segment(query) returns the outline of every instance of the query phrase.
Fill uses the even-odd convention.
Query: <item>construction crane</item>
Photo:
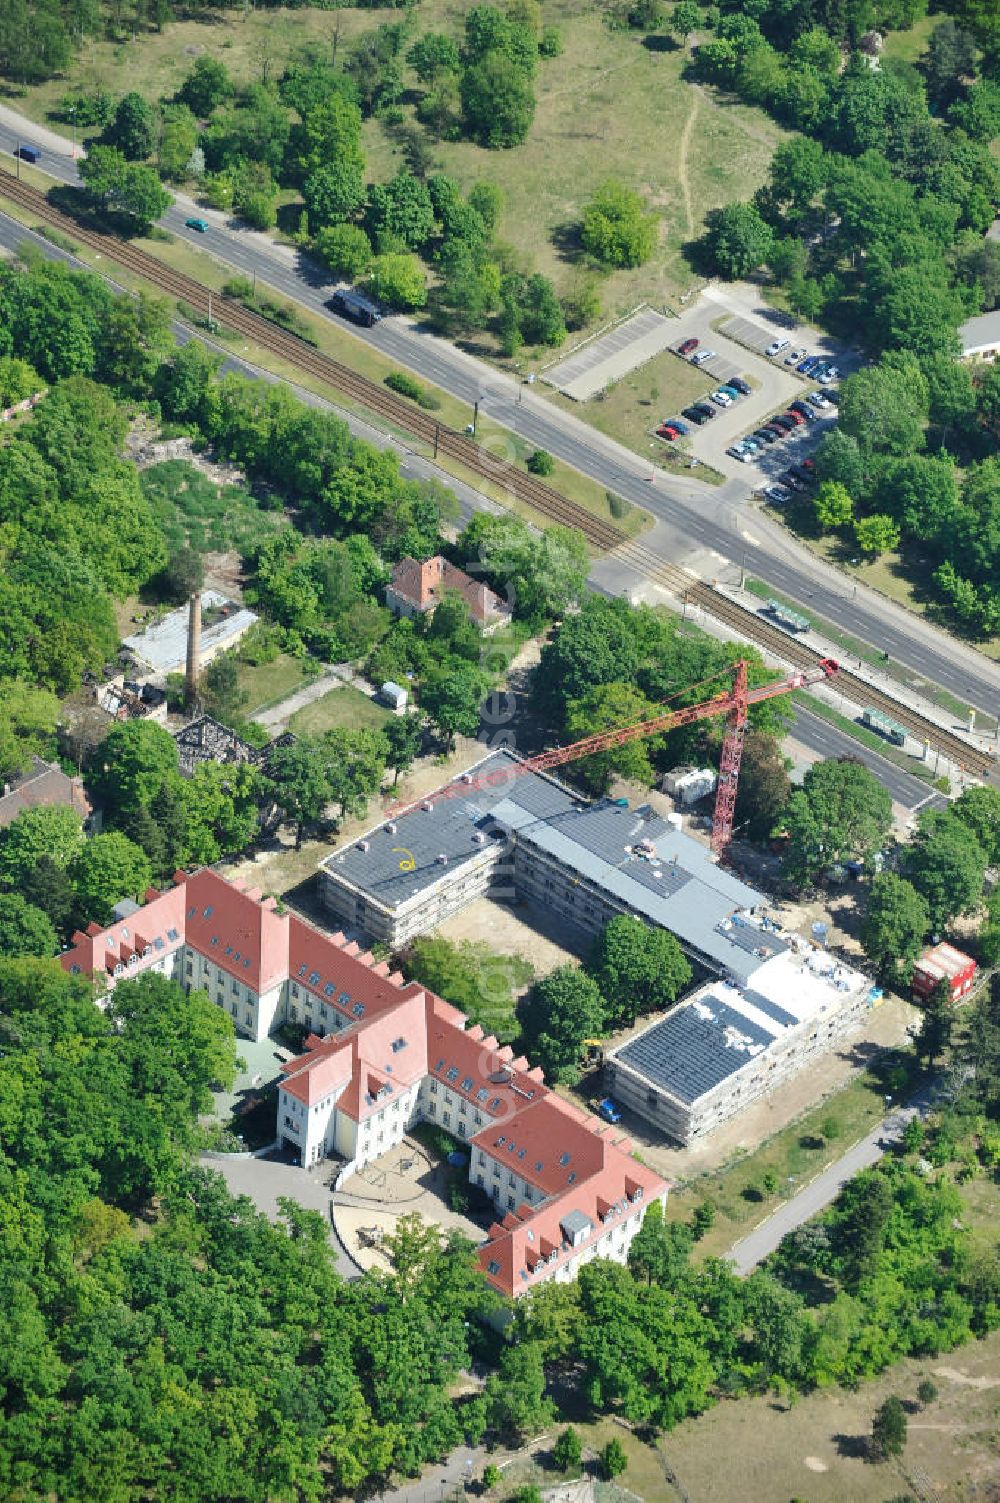
[[[752,688],[748,687],[748,663],[742,659],[733,666],[730,689],[696,705],[665,710],[646,720],[609,730],[478,775],[466,774],[423,800],[396,803],[387,812],[394,818],[419,807],[428,807],[444,799],[468,795],[476,790],[501,786],[525,773],[546,771],[597,753],[718,715],[726,715],[727,723],[721,753],[711,843],[714,853],[723,855],[731,839],[740,767],[750,706],[836,676],[839,669],[838,661],[827,657],[812,669],[797,671],[782,679]]]

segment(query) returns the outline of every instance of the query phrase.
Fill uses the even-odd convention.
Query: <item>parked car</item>
[[[829,368],[826,362],[820,361],[809,374],[819,382],[824,384],[828,379],[828,374]]]
[[[683,410],[685,417],[698,426],[704,425],[706,419],[705,414],[692,407]]]
[[[772,432],[776,440],[784,439],[787,435],[787,430],[776,422],[772,422],[765,425],[762,431],[766,432],[768,431]]]
[[[711,394],[710,400],[722,408],[727,408],[732,405],[732,398],[720,389]]]
[[[840,379],[840,373],[839,369],[836,365],[832,365],[827,368],[826,377],[823,379],[827,382],[832,382]]]
[[[751,387],[742,377],[733,377],[729,379],[728,385],[732,387],[742,395],[746,396],[751,394]]]
[[[744,463],[748,462],[751,456],[750,452],[742,445],[735,445],[725,450],[726,454]]]
[[[185,220],[185,227],[192,229],[200,233],[206,233],[208,229],[207,222],[202,218],[192,217]]]
[[[791,342],[787,337],[779,337],[772,341],[767,347],[765,352],[768,357],[773,357],[789,346]]]
[[[815,459],[808,457],[801,460],[799,467],[805,470],[812,475],[815,471]]]
[[[805,490],[805,484],[795,473],[793,469],[787,469],[780,474],[779,478],[783,484],[790,486],[793,490],[801,492]]]
[[[719,387],[719,391],[729,396],[732,401],[738,401],[741,395],[737,388],[730,383],[725,383]]]
[[[805,400],[798,399],[790,403],[789,411],[800,414],[804,421],[810,421],[814,419],[815,413]]]
[[[751,453],[757,453],[763,446],[761,440],[753,436],[747,436],[742,441],[743,446]]]
[[[812,407],[818,411],[824,411],[831,405],[828,398],[820,391],[818,390],[808,394],[806,400]]]
[[[783,504],[790,499],[788,492],[777,486],[771,485],[765,487],[762,493],[768,500],[776,504]]]
[[[800,464],[796,465],[791,468],[791,473],[797,476],[802,481],[804,486],[811,487],[815,482],[815,477],[811,470]]]
[[[753,437],[767,445],[773,444],[781,435],[779,430],[772,430],[769,428],[761,428],[753,432]]]
[[[790,432],[797,424],[790,414],[786,413],[782,413],[774,416],[770,421],[770,426],[776,426],[785,433]]]
[[[678,418],[673,418],[669,420],[670,425],[678,430],[681,435],[686,435],[690,432],[688,426]]]
[[[782,415],[785,419],[791,419],[795,426],[803,426],[807,420],[802,413],[791,408]]]
[[[657,435],[666,440],[674,440],[679,437],[679,431],[672,424],[662,424],[656,428]]]
[[[700,340],[692,337],[684,340],[677,348],[677,353],[682,356],[687,356],[693,353],[699,347]]]
[[[835,405],[839,405],[839,397],[836,389],[828,386],[824,386],[822,393],[831,404]]]
[[[783,358],[786,365],[795,365],[807,355],[807,350],[803,348],[799,348],[793,350]]]
[[[622,1119],[621,1112],[612,1098],[606,1097],[598,1103],[596,1110],[598,1115],[605,1121],[613,1125],[619,1124]]]
[[[810,375],[819,363],[818,357],[810,356],[798,364],[797,370],[804,375]]]
[[[694,405],[694,410],[701,413],[705,421],[711,420],[717,415],[715,409],[707,402],[699,402]]]
[[[715,358],[716,352],[709,349],[704,349],[699,351],[690,357],[690,363],[696,366],[700,366],[710,359]]]

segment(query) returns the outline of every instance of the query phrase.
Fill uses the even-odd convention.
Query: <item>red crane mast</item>
[[[431,795],[433,802],[464,795],[477,789],[500,786],[525,773],[546,771],[597,753],[717,715],[726,715],[727,725],[722,747],[711,842],[713,851],[722,855],[731,839],[741,759],[750,706],[832,677],[840,670],[837,660],[823,658],[814,668],[797,671],[782,679],[752,688],[748,687],[747,662],[741,659],[733,666],[731,688],[699,704],[666,711],[643,721],[599,733],[480,775],[465,775]],[[427,799],[393,804],[387,811],[393,818],[428,803]]]

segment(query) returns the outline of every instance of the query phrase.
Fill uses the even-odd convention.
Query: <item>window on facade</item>
[[[245,1021],[247,1026],[252,1026],[253,1017],[252,1012],[248,1010],[245,1014]]]
[[[186,971],[188,975],[192,975],[193,971],[193,965],[191,960],[186,961]]]
[[[443,1122],[445,1126],[450,1126],[450,1114],[446,1109],[443,1113]]]
[[[459,1136],[463,1138],[467,1137],[467,1131],[465,1122],[460,1122],[458,1125]]]
[[[231,983],[231,990],[234,995],[239,995],[240,988],[239,984],[235,979]]]
[[[509,1184],[513,1187],[516,1183],[516,1177],[512,1172],[509,1176]]]

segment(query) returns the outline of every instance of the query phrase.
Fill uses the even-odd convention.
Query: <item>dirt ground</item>
[[[476,900],[439,926],[436,932],[456,943],[466,940],[485,941],[496,954],[520,956],[531,964],[537,980],[564,963],[578,961],[588,952],[591,936],[582,928],[569,924],[554,914],[544,915],[539,912],[537,904],[520,903],[514,906],[484,897]]]
[[[853,1392],[837,1389],[817,1393],[797,1402],[790,1410],[768,1398],[724,1402],[700,1417],[686,1422],[662,1440],[661,1449],[691,1503],[786,1503],[795,1497],[813,1503],[878,1503],[909,1492],[926,1503],[995,1503],[1000,1497],[1000,1332],[941,1358],[902,1362],[881,1378]],[[901,1460],[876,1466],[865,1460],[864,1445],[876,1407],[892,1393],[912,1404],[905,1452]],[[915,1403],[916,1385],[927,1376],[938,1386],[939,1397],[923,1409]],[[665,1487],[657,1502],[683,1496]]]

